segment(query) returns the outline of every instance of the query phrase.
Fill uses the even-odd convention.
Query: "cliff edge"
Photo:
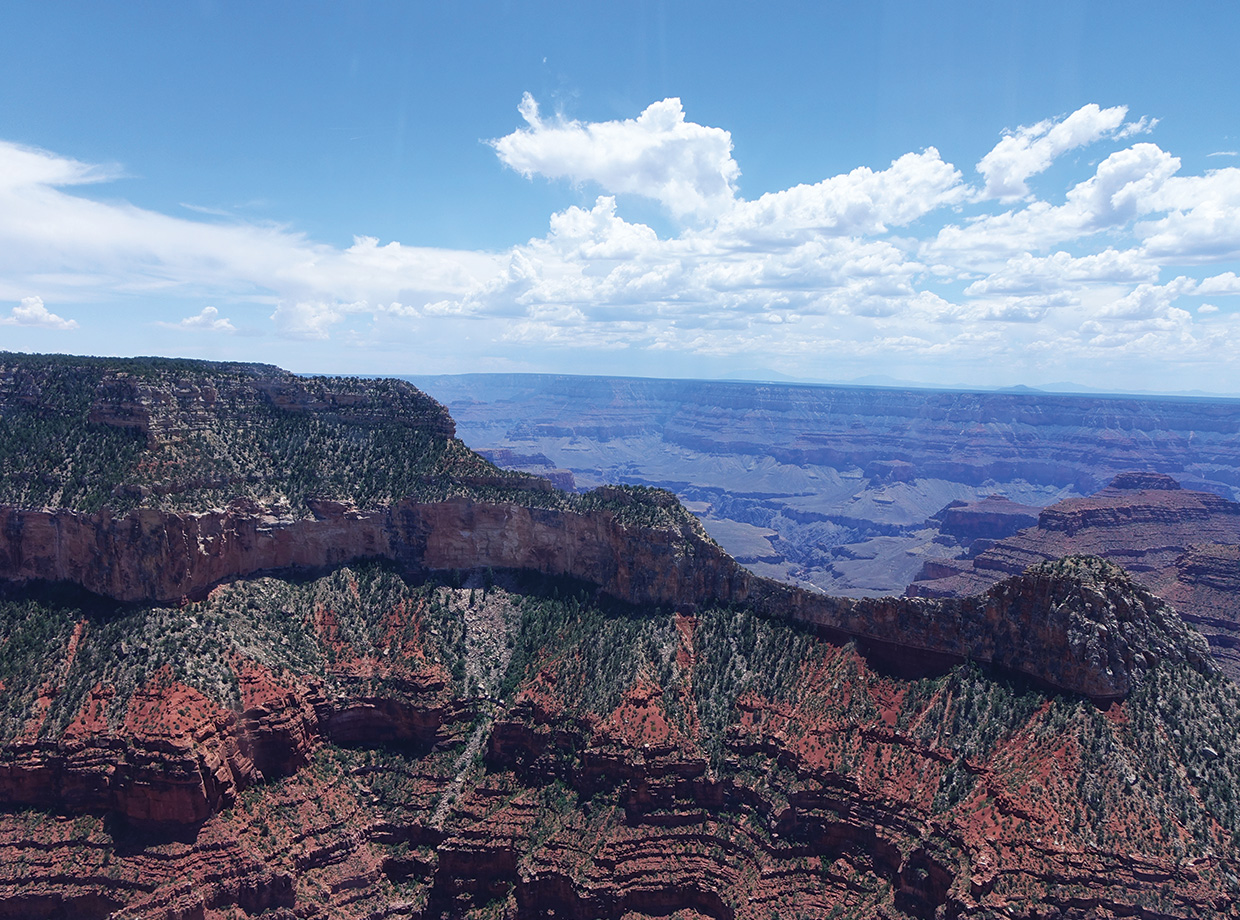
[[[1097,590],[1100,575],[1077,564],[1014,579],[1001,589],[969,600],[840,600],[756,577],[725,554],[669,493],[653,489],[604,487],[583,495],[564,494],[536,476],[501,472],[454,440],[451,419],[437,403],[401,381],[295,377],[275,368],[136,359],[120,362],[10,357],[0,364],[0,409],[8,430],[3,442],[0,517],[0,580],[68,582],[117,601],[166,603],[201,596],[221,582],[275,570],[315,570],[365,558],[390,559],[413,573],[495,568],[578,578],[627,603],[688,608],[714,603],[752,603],[770,616],[804,622],[843,638],[860,638],[877,654],[907,667],[940,666],[971,659],[1019,671],[1054,687],[1106,701],[1128,694],[1146,653],[1209,668],[1209,660],[1174,614],[1142,595],[1126,605],[1132,616],[1117,621],[1115,603],[1069,604],[1055,593]],[[72,458],[39,479],[23,457],[20,433],[39,431],[41,418],[61,436],[61,451]],[[123,441],[130,451],[111,459],[83,443]],[[30,507],[36,480],[50,499],[73,500],[65,507]],[[197,502],[233,490],[226,507],[201,508]],[[118,506],[90,507],[106,489]]]

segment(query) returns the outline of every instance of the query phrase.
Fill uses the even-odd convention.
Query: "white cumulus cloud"
[[[1036,257],[1027,252],[1011,259],[1000,269],[966,287],[964,292],[969,295],[1008,294],[1034,294],[1076,286],[1082,283],[1126,283],[1151,282],[1157,279],[1158,268],[1133,251],[1108,248],[1102,252],[1077,258],[1062,250],[1045,257]]]
[[[1117,106],[1104,109],[1093,102],[1060,119],[1047,119],[1030,126],[1023,126],[1006,133],[999,143],[978,162],[977,168],[986,180],[982,196],[1008,201],[1028,196],[1027,179],[1044,171],[1063,153],[1107,137],[1120,138],[1147,131],[1153,127],[1154,122],[1145,118],[1137,122],[1124,125],[1127,106]]]
[[[221,317],[217,308],[213,306],[206,306],[197,315],[186,317],[176,323],[160,323],[161,326],[198,332],[209,332],[231,334],[236,332],[236,328],[228,318]]]
[[[1202,280],[1198,287],[1198,292],[1204,295],[1221,295],[1240,294],[1240,279],[1235,272],[1230,271],[1208,277]]]
[[[1129,320],[1149,320],[1169,316],[1173,310],[1177,318],[1185,312],[1171,306],[1173,302],[1182,295],[1192,293],[1196,288],[1196,282],[1184,276],[1180,276],[1165,284],[1140,284],[1131,291],[1098,313],[1099,317]]]
[[[732,140],[729,131],[687,122],[680,98],[668,98],[650,105],[635,119],[590,123],[561,118],[544,121],[534,98],[526,92],[518,109],[528,126],[490,142],[503,163],[528,178],[536,174],[553,179],[568,179],[576,183],[595,182],[608,192],[635,194],[658,200],[678,218],[714,216],[727,209],[733,201],[740,170],[732,155]]]
[[[5,325],[40,327],[64,331],[77,329],[79,325],[76,320],[68,320],[48,311],[41,297],[33,296],[23,298],[18,306],[14,307],[7,317],[0,318],[0,324]]]
[[[920,153],[908,153],[892,162],[888,169],[876,172],[865,166],[811,185],[799,185],[786,190],[764,194],[756,200],[739,202],[721,217],[712,234],[717,237],[737,236],[754,241],[796,237],[807,238],[815,235],[848,236],[882,234],[890,227],[906,225],[935,209],[961,201],[966,195],[959,170],[942,160],[938,151],[931,147]]]
[[[1070,241],[1084,240],[1095,234],[1125,227],[1136,219],[1168,206],[1162,189],[1180,168],[1180,160],[1151,143],[1140,143],[1108,155],[1098,166],[1093,176],[1070,188],[1062,205],[1036,200],[1023,207],[980,216],[963,225],[948,225],[922,246],[922,256],[931,262],[992,271],[998,265],[1025,252],[1041,250]]]
[[[1152,197],[1153,209],[1167,212],[1165,217],[1144,223],[1135,229],[1143,236],[1146,250],[1155,256],[1193,262],[1208,262],[1240,257],[1240,168],[1231,167],[1208,172],[1202,176],[1177,176],[1166,180]]]

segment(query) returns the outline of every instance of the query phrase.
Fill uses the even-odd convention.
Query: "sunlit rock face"
[[[1173,603],[1180,614],[1206,636],[1219,663],[1234,678],[1240,678],[1240,595],[1234,589],[1240,581],[1237,557],[1240,545],[1240,504],[1211,493],[1185,489],[1172,477],[1144,472],[1121,474],[1102,490],[1089,497],[1064,501],[1042,511],[1037,524],[999,542],[969,560],[929,560],[907,591],[912,596],[944,598],[966,596],[988,588],[998,580],[1024,571],[1028,566],[1073,553],[1089,553],[1104,557],[1127,569],[1136,581]]]
[[[206,517],[142,510],[115,521],[106,515],[11,511],[0,532],[0,576],[15,582],[67,582],[116,600],[169,602],[203,596],[212,585],[265,571],[316,570],[370,557],[397,561],[410,573],[493,568],[579,578],[623,603],[691,608],[713,603],[744,603],[773,618],[810,625],[833,635],[870,642],[875,654],[907,667],[923,657],[931,663],[975,660],[1019,671],[1053,686],[1100,700],[1122,698],[1130,691],[1134,652],[1150,643],[1146,620],[1158,616],[1162,632],[1179,619],[1146,598],[1118,622],[1108,613],[1114,605],[1071,605],[1040,581],[1015,581],[968,600],[860,599],[832,598],[750,575],[687,520],[682,528],[625,526],[609,510],[585,513],[458,499],[435,503],[401,502],[383,512],[361,513],[345,507],[322,508],[320,518],[282,523],[251,513]],[[1101,638],[1080,639],[1081,629]]]

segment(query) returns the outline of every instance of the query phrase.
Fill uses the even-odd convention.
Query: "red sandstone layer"
[[[913,669],[970,658],[1022,671],[1052,686],[1100,699],[1120,698],[1129,692],[1132,673],[1144,667],[1137,655],[1153,641],[1158,657],[1203,657],[1177,623],[1147,603],[1140,619],[1115,618],[1115,604],[1060,604],[1043,611],[1022,589],[965,602],[895,598],[852,600],[814,594],[751,575],[690,524],[678,529],[624,526],[609,512],[586,513],[456,499],[437,503],[401,502],[384,510],[363,513],[337,502],[317,501],[315,519],[279,518],[249,504],[195,515],[137,509],[124,517],[0,508],[0,579],[69,581],[94,592],[125,601],[165,601],[201,595],[219,581],[273,569],[326,567],[359,558],[388,557],[413,570],[516,569],[585,580],[629,604],[691,606],[707,603],[752,602],[772,617],[788,617],[843,636],[868,640],[875,651]],[[1034,594],[1048,589],[1030,582]]]

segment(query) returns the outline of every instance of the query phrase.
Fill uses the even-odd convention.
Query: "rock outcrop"
[[[619,599],[642,604],[691,604],[701,600],[741,595],[750,576],[690,523],[680,528],[627,526],[610,510],[584,513],[501,502],[478,502],[463,498],[431,503],[407,501],[365,512],[346,502],[310,499],[314,517],[297,518],[241,500],[227,509],[194,514],[139,509],[120,516],[0,507],[0,579],[16,582],[36,580],[71,583],[101,595],[127,602],[174,602],[183,597],[199,597],[224,580],[272,570],[325,568],[356,559],[383,558],[399,561],[413,569],[448,570],[495,567],[569,576],[592,582]]]
[[[84,402],[86,423],[138,432],[151,447],[186,441],[197,435],[209,435],[222,425],[243,426],[265,410],[363,426],[394,425],[421,430],[445,440],[455,436],[455,424],[444,407],[416,389],[396,382],[300,377],[272,365],[150,359],[98,359],[0,355],[0,409],[17,406],[62,412],[68,403]],[[67,388],[78,392],[66,397]]]
[[[989,495],[976,502],[953,501],[930,519],[938,522],[940,532],[955,538],[965,545],[972,545],[979,541],[1000,539],[1037,523],[1040,509],[1011,501],[999,495]]]
[[[1214,668],[1206,639],[1188,627],[1165,601],[1132,583],[1122,570],[1098,557],[1074,556],[1030,567],[1024,574],[1007,578],[981,594],[959,599],[931,600],[903,598],[845,600],[806,595],[796,598],[780,597],[775,609],[788,608],[790,617],[859,640],[879,658],[917,673],[937,659],[952,662],[973,660],[1017,671],[1057,689],[1068,689],[1099,701],[1126,697],[1151,661],[1186,662],[1206,672]]]
[[[448,681],[439,667],[405,674],[383,692],[331,696],[314,680],[285,685],[253,661],[237,662],[242,709],[232,712],[171,678],[168,669],[138,690],[127,706],[123,733],[102,732],[109,692],[98,686],[85,700],[81,712],[58,739],[23,738],[0,748],[0,801],[13,805],[113,812],[140,823],[198,824],[232,802],[238,791],[271,775],[284,775],[301,765],[318,743],[434,745],[445,726],[469,715],[468,706],[447,699]],[[1151,667],[1185,665],[1207,674],[1214,669],[1205,640],[1187,628],[1164,602],[1131,584],[1122,571],[1094,557],[1072,557],[1007,580],[982,596],[948,604],[898,599],[844,603],[782,592],[751,597],[752,605],[776,619],[788,618],[822,629],[829,637],[858,638],[867,656],[898,671],[923,676],[970,659],[1034,677],[1039,683],[1105,701],[1124,698]]]
[[[527,489],[545,489],[548,484],[531,476],[498,471],[454,438],[455,425],[443,406],[403,381],[348,378],[303,378],[270,366],[149,359],[100,359],[0,354],[0,503],[30,510],[125,513],[135,509],[199,513],[243,499],[303,517],[309,500],[320,496],[372,509],[402,498],[481,494],[518,496]]]
[[[238,662],[244,693],[242,710],[233,711],[165,675],[139,688],[128,704],[120,731],[109,731],[106,724],[84,725],[93,700],[88,700],[83,715],[57,739],[18,740],[0,748],[0,801],[11,807],[31,807],[76,813],[110,813],[143,828],[195,827],[235,803],[238,792],[270,778],[288,775],[306,764],[312,751],[326,742],[343,745],[393,743],[427,749],[442,739],[444,728],[468,713],[468,703],[450,699],[445,675],[435,669],[402,682],[402,692],[371,696],[327,698],[320,683],[299,681],[292,687],[281,686],[271,677],[255,679],[256,663]]]
[[[182,513],[140,508],[115,517],[107,510],[93,514],[64,510],[50,511],[0,507],[0,577],[12,581],[42,580],[73,583],[95,593],[122,601],[173,601],[186,596],[202,597],[210,587],[231,577],[244,577],[266,569],[315,568],[369,556],[391,556],[391,546],[387,529],[388,515],[383,511],[359,512],[355,507],[337,502],[314,503],[318,516],[299,519],[240,500],[228,508],[199,513]]]
[[[1088,553],[1104,557],[1125,568],[1138,582],[1173,603],[1182,617],[1203,632],[1223,668],[1240,680],[1240,596],[1231,589],[1240,583],[1235,546],[1240,546],[1240,505],[1214,494],[1183,489],[1177,481],[1165,475],[1143,472],[1121,474],[1106,488],[1087,498],[1067,500],[1042,511],[1036,526],[999,541],[971,559],[927,561],[917,580],[906,591],[911,596],[934,598],[965,597],[985,590],[1001,579],[1021,573],[1030,566],[1074,553]]]
[[[1031,581],[965,601],[833,598],[752,576],[687,521],[681,528],[625,526],[609,511],[586,513],[457,499],[438,503],[401,502],[383,511],[362,512],[338,502],[315,502],[316,519],[282,519],[249,506],[197,515],[138,510],[123,516],[0,509],[0,579],[69,582],[117,600],[167,602],[202,596],[215,584],[272,570],[318,569],[369,557],[395,560],[413,572],[493,568],[578,578],[627,603],[692,608],[704,603],[751,603],[774,618],[796,620],[842,637],[866,640],[877,655],[920,669],[972,659],[1020,671],[1053,686],[1102,700],[1122,697],[1130,691],[1133,656],[1148,637],[1144,632],[1121,632],[1102,614],[1112,608],[1051,603]],[[1190,642],[1179,657],[1200,658]],[[1152,601],[1142,601],[1141,611],[1153,611]],[[1182,629],[1174,641],[1189,641]],[[1096,638],[1078,639],[1083,629]],[[1167,625],[1176,618],[1158,613]]]

